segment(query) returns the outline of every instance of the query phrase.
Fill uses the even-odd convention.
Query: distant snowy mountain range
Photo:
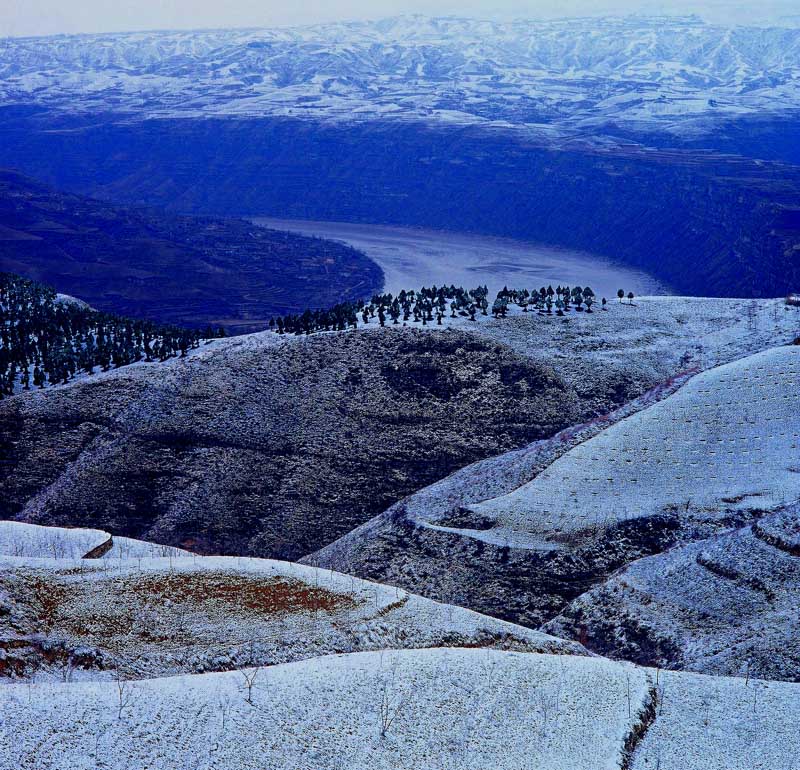
[[[688,133],[705,131],[715,119],[800,109],[800,28],[715,27],[693,17],[638,17],[502,23],[456,18],[415,17],[268,30],[157,32],[7,39],[0,50],[0,104],[37,104],[68,110],[135,112],[138,117],[191,116],[292,116],[337,121],[387,119],[521,127],[542,135],[569,136],[612,132],[613,127]]]

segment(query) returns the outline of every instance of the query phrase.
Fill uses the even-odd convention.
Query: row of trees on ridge
[[[380,326],[416,323],[423,325],[434,324],[441,325],[445,318],[467,318],[473,322],[480,315],[505,318],[511,306],[520,307],[523,312],[534,312],[544,316],[551,315],[564,316],[572,311],[592,313],[598,299],[591,287],[548,286],[532,290],[502,288],[490,306],[488,298],[489,292],[485,285],[469,290],[452,285],[439,287],[435,286],[418,290],[403,290],[396,295],[390,293],[376,294],[368,301],[341,303],[324,310],[307,309],[303,312],[274,318],[269,321],[269,329],[281,334],[308,334],[324,331],[343,331],[348,328],[356,329],[359,323],[368,324],[376,318]],[[607,299],[601,298],[602,309],[607,309]],[[624,290],[619,290],[618,297],[625,297]],[[627,295],[632,303],[632,292]]]

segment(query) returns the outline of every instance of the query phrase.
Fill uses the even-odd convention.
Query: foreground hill
[[[468,770],[538,768],[559,770],[779,770],[791,766],[800,749],[796,724],[800,699],[797,685],[659,672],[592,658],[458,649],[371,652],[319,658],[264,669],[148,680],[0,686],[0,769],[70,770],[104,764],[121,768],[171,768],[281,770],[290,767],[352,770],[414,767],[433,770]]]
[[[284,562],[224,557],[202,557],[144,542],[114,538],[107,551],[96,548],[83,557],[51,556],[52,543],[88,543],[97,540],[96,531],[53,529],[11,522],[0,522],[0,534],[7,543],[27,543],[28,550],[44,554],[38,557],[0,556],[0,677],[61,679],[123,677],[131,679],[283,663],[319,655],[369,649],[450,646],[489,647],[564,654],[585,654],[583,647],[460,608],[448,607],[389,587],[330,572]]]
[[[99,310],[164,322],[193,326],[221,325],[237,331],[265,328],[270,316],[367,296],[382,286],[381,269],[363,254],[341,244],[268,230],[239,220],[182,217],[136,208],[116,206],[76,195],[62,193],[11,171],[0,170],[0,271],[13,272],[54,286],[58,291],[77,296]]]

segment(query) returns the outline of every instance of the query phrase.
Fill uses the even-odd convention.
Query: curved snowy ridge
[[[587,655],[583,646],[458,607],[445,605],[384,585],[329,571],[287,562],[239,557],[202,557],[170,548],[171,555],[154,559],[160,547],[144,548],[147,544],[125,541],[122,548],[101,559],[0,557],[0,673],[26,678],[109,678],[112,671],[123,670],[127,678],[140,678],[284,663],[319,655],[370,649],[449,646],[495,647],[533,652]],[[65,653],[56,658],[39,655],[42,635],[46,636],[45,652],[54,646]],[[35,525],[18,525],[35,533],[45,554],[51,546]],[[82,532],[87,543],[94,531],[65,530],[77,543]],[[4,638],[15,642],[4,650]]]
[[[731,511],[770,510],[800,499],[800,477],[795,468],[800,448],[800,346],[772,349],[698,375],[670,397],[618,423],[561,456],[532,481],[509,493],[470,507],[478,516],[495,521],[494,529],[474,535],[492,541],[522,541],[530,547],[557,547],[577,533],[603,529],[630,519],[672,512],[722,517]]]
[[[104,559],[117,558],[174,557],[192,555],[187,551],[177,548],[124,537],[113,537],[108,533],[100,530],[81,528],[67,528],[44,526],[12,521],[0,521],[0,558],[7,557],[58,559],[82,559],[92,552],[100,550],[111,540],[111,546],[100,554]]]
[[[727,27],[705,24],[695,18],[656,18],[638,17],[497,23],[472,19],[405,17],[375,22],[341,23],[301,28],[81,35],[6,40],[0,55],[0,98],[5,103],[34,101],[71,109],[107,108],[110,100],[121,109],[141,111],[146,115],[285,115],[343,120],[412,118],[472,124],[586,126],[612,121],[673,127],[686,120],[706,116],[782,111],[800,106],[800,33],[799,29]]]

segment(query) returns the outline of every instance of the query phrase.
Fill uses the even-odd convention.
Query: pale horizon
[[[290,27],[339,22],[373,21],[398,16],[458,17],[481,18],[498,21],[523,20],[544,20],[610,16],[680,16],[695,15],[709,23],[730,26],[795,26],[800,24],[800,14],[794,2],[787,0],[771,0],[755,10],[749,3],[712,0],[703,3],[618,0],[595,3],[588,0],[549,0],[533,3],[503,0],[493,5],[481,0],[380,0],[376,3],[363,0],[346,0],[332,4],[316,0],[299,8],[259,4],[253,0],[233,0],[223,8],[207,1],[175,0],[168,3],[142,2],[121,2],[112,6],[99,0],[88,0],[68,10],[57,0],[11,0],[11,9],[0,20],[0,37],[31,37],[73,34],[91,34],[183,30]]]

